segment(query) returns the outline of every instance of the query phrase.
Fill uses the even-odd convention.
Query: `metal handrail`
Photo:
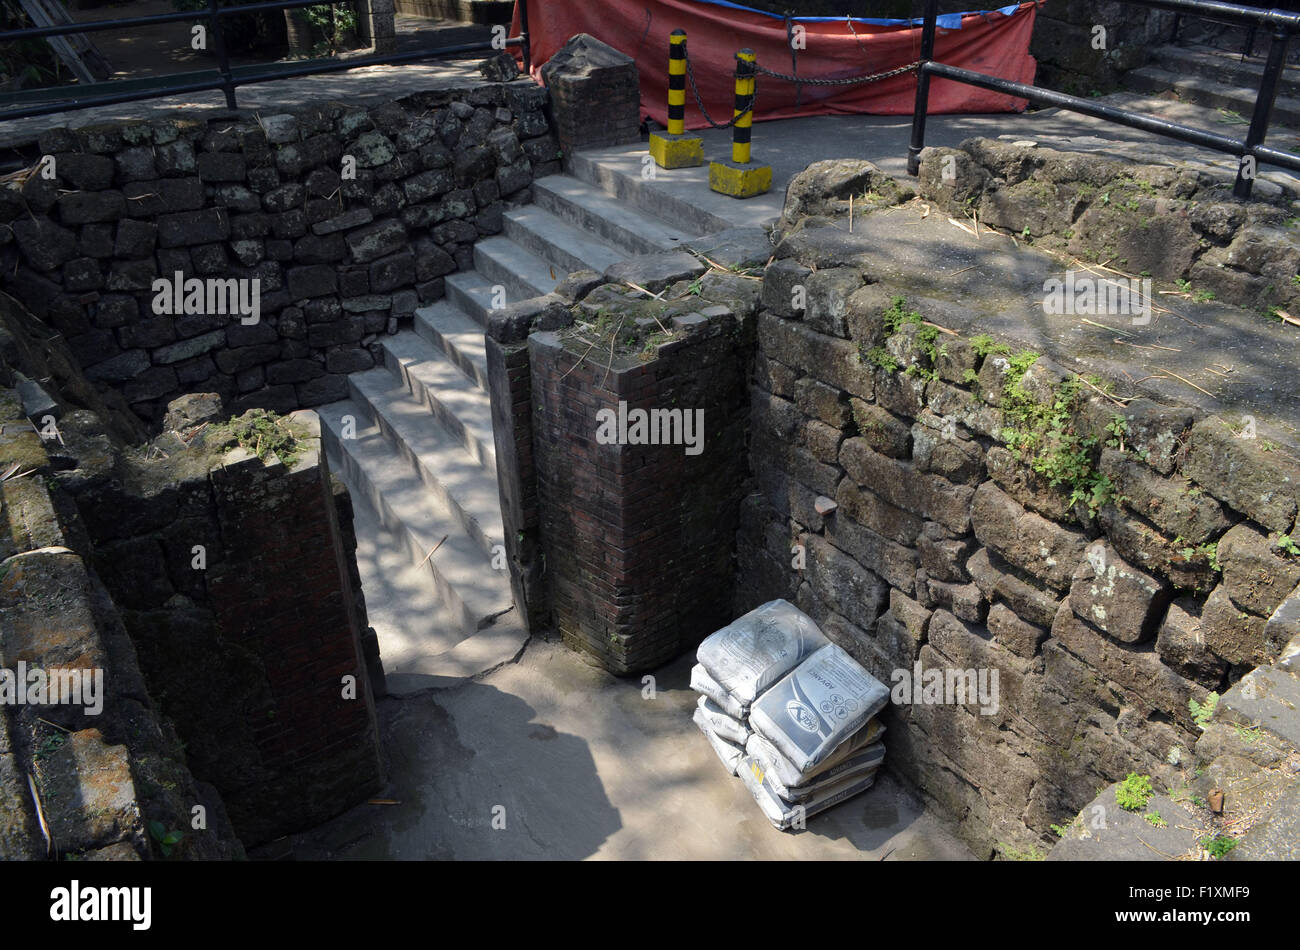
[[[924,146],[930,76],[935,76],[1025,99],[1031,103],[1049,105],[1238,156],[1239,160],[1233,195],[1245,199],[1251,196],[1255,174],[1247,174],[1246,156],[1253,158],[1255,166],[1261,161],[1300,172],[1300,155],[1264,145],[1290,36],[1300,33],[1300,14],[1208,0],[1124,0],[1145,6],[1250,25],[1271,27],[1272,39],[1245,140],[1238,139],[1032,85],[1028,85],[934,61],[934,44],[939,0],[926,0],[912,133],[907,156],[908,174],[919,174],[920,153]]]
[[[206,91],[224,90],[228,108],[237,108],[235,90],[240,86],[289,78],[345,71],[375,65],[394,65],[466,53],[501,49],[490,41],[454,45],[402,53],[383,54],[267,70],[236,73],[230,66],[222,24],[224,17],[325,5],[321,0],[274,0],[238,6],[220,6],[217,0],[208,0],[208,6],[202,10],[1,31],[0,42],[130,28],[176,22],[208,22],[212,31],[213,52],[217,55],[219,79],[162,86],[152,90],[69,97],[49,104],[0,111],[0,122],[8,120]],[[521,20],[521,34],[505,39],[505,47],[521,47],[525,73],[531,67],[526,0],[516,0]],[[67,89],[97,88],[100,84]]]

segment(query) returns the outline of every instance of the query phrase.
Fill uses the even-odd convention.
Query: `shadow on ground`
[[[533,640],[520,660],[461,686],[381,702],[380,713],[391,782],[379,797],[398,804],[363,804],[327,824],[267,848],[262,857],[290,852],[299,859],[676,859],[680,860],[972,858],[970,854],[891,776],[884,773],[869,792],[810,820],[805,833],[782,833],[769,826],[739,780],[727,774],[690,719],[696,696],[687,688],[690,654],[654,672],[652,681],[617,678],[591,666],[556,642]],[[503,807],[505,828],[492,827],[495,807]]]

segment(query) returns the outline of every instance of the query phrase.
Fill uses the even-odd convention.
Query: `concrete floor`
[[[736,859],[973,860],[973,856],[887,772],[867,792],[811,819],[804,833],[777,832],[763,817],[738,778],[728,775],[690,719],[697,696],[688,689],[689,654],[654,673],[654,698],[645,698],[640,678],[620,679],[593,667],[558,643],[534,639],[518,661],[462,686],[379,703],[390,783],[377,797],[397,804],[363,804],[322,826],[268,847],[265,855],[292,853],[297,859],[621,859],[732,860]],[[494,815],[504,816],[504,827],[494,827]]]
[[[812,162],[828,158],[860,158],[870,160],[886,173],[907,181],[906,159],[911,133],[911,116],[854,115],[812,117],[756,123],[752,135],[753,161],[773,167],[773,186],[767,194],[740,201],[707,191],[708,166],[658,172],[652,187],[686,196],[738,228],[774,222],[780,213],[788,181]],[[926,146],[956,147],[964,140],[976,136],[1031,141],[1045,148],[1094,153],[1137,162],[1189,166],[1229,182],[1235,178],[1237,161],[1234,157],[1063,110],[1051,109],[1032,112],[986,115],[932,115],[927,118]],[[1118,92],[1104,99],[1112,105],[1225,135],[1244,136],[1243,126],[1215,111],[1177,101]],[[1261,163],[1257,191],[1260,196],[1300,195],[1300,176]],[[619,165],[625,173],[639,175],[644,144],[591,151],[603,164]],[[701,130],[706,160],[725,158],[730,154],[731,131]],[[1266,141],[1274,147],[1300,152],[1300,131],[1274,125]]]

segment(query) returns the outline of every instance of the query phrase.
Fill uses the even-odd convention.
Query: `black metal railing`
[[[1290,38],[1300,32],[1300,14],[1243,6],[1211,0],[1125,0],[1140,5],[1270,30],[1271,41],[1246,137],[1242,140],[1101,103],[933,61],[938,0],[926,0],[911,141],[907,157],[908,174],[919,173],[919,155],[924,146],[930,77],[940,77],[1021,98],[1034,104],[1054,106],[1239,157],[1234,193],[1239,198],[1250,198],[1258,165],[1262,162],[1300,172],[1300,155],[1264,145]]]
[[[121,83],[112,81],[65,87],[69,96],[39,104],[0,110],[0,121],[200,92],[223,90],[228,108],[237,108],[236,91],[237,87],[282,79],[339,72],[376,65],[393,65],[479,52],[500,51],[503,45],[491,40],[352,58],[344,60],[316,60],[293,66],[231,69],[222,23],[223,18],[323,5],[320,0],[278,0],[224,7],[216,0],[207,0],[207,8],[201,10],[0,31],[0,43],[65,35],[127,29],[177,22],[206,25],[216,61],[217,78],[170,83],[167,76],[158,77],[158,83],[148,88],[114,92],[110,88]],[[504,47],[521,47],[525,73],[531,68],[526,0],[516,0],[521,24],[520,35],[504,39]]]

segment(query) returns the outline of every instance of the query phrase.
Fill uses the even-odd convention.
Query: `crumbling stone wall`
[[[192,776],[180,741],[170,721],[160,712],[142,676],[136,650],[94,566],[94,560],[75,508],[66,504],[56,479],[57,462],[51,459],[12,390],[0,388],[0,468],[10,474],[0,484],[0,669],[14,675],[22,689],[31,680],[17,675],[24,668],[102,676],[102,692],[80,694],[82,702],[30,705],[0,691],[0,859],[140,860],[149,858],[240,859],[244,853],[216,789]]]
[[[741,506],[735,615],[776,596],[793,600],[888,686],[921,668],[998,671],[1001,698],[994,712],[969,699],[961,705],[913,701],[888,708],[890,766],[927,793],[978,852],[1024,853],[1051,843],[1050,824],[1065,824],[1105,785],[1134,770],[1172,788],[1200,733],[1189,707],[1280,655],[1286,627],[1269,621],[1300,585],[1300,559],[1295,552],[1300,463],[1277,444],[1244,438],[1221,418],[1141,399],[1117,400],[1047,359],[984,338],[940,333],[887,282],[888,261],[812,222],[797,239],[783,242],[764,274],[752,391],[751,490]]]
[[[255,446],[231,448],[215,395],[187,397],[173,406],[163,434],[142,448],[118,450],[88,413],[72,412],[59,421],[60,444],[53,445],[61,486],[74,500],[94,552],[93,559],[137,649],[145,683],[183,739],[191,769],[220,790],[240,839],[249,847],[327,820],[377,790],[383,779],[370,674],[378,669],[377,649],[358,590],[348,509],[344,505],[342,532],[335,491],[320,451],[316,415],[305,409],[274,425],[292,428],[294,445],[258,457]]]
[[[59,332],[92,381],[117,391],[138,415],[157,426],[169,401],[184,392],[218,392],[237,413],[255,406],[285,412],[337,400],[346,394],[346,374],[374,365],[377,334],[392,333],[418,306],[441,298],[445,274],[472,267],[472,244],[481,236],[499,233],[504,209],[528,200],[532,178],[558,170],[558,146],[546,118],[546,91],[527,80],[415,95],[367,109],[336,103],[275,115],[232,113],[44,132],[35,143],[15,143],[32,161],[31,174],[0,189],[0,285]],[[260,280],[261,320],[248,326],[228,313],[157,314],[152,281],[179,273],[185,278]]]
[[[1276,183],[1258,179],[1252,202],[1238,201],[1231,196],[1231,177],[1213,177],[1202,171],[1158,165],[1143,165],[974,137],[956,149],[930,148],[923,155],[918,188],[923,196],[955,214],[976,213],[981,224],[997,227],[1091,262],[1105,263],[1131,274],[1143,274],[1170,286],[1185,280],[1193,291],[1254,310],[1293,309],[1300,303],[1300,286],[1292,279],[1300,268],[1300,234],[1292,225],[1295,218]]]
[[[640,138],[640,94],[638,70],[632,57],[587,34],[577,34],[553,55],[540,71],[550,97],[550,115],[565,157],[580,149],[597,148],[638,142]]]

